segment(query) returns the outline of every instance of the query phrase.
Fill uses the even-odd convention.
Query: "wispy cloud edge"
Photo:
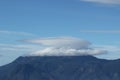
[[[120,34],[120,30],[80,30],[80,32],[85,33],[107,33],[116,34]]]
[[[13,31],[1,30],[0,29],[0,34],[13,34],[18,35],[31,36],[36,36],[36,35],[31,33],[25,32],[21,32]]]
[[[79,1],[90,2],[103,4],[111,4],[118,5],[119,4],[120,6],[120,0],[81,0]]]

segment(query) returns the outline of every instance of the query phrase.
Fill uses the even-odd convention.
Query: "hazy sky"
[[[113,59],[120,58],[120,6],[120,0],[0,0],[0,65],[6,64],[7,63],[13,60],[19,56],[25,54],[30,53],[42,48],[41,45],[37,44],[23,42],[20,40],[29,39],[45,38],[50,37],[66,37],[66,36],[70,37],[74,37],[86,40],[92,43],[92,48],[97,48],[101,49],[108,50],[109,54],[98,55],[98,57],[110,59]]]

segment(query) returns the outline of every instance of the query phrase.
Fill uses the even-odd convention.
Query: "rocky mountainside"
[[[0,80],[120,80],[120,60],[108,60],[98,59],[92,56],[57,56],[59,57],[53,56],[46,56],[42,57],[38,56],[32,56],[30,57],[20,57],[13,62],[7,65],[0,67]]]

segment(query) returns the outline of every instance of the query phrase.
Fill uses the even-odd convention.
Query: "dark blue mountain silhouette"
[[[29,57],[20,57],[13,62],[7,65],[0,67],[0,80],[120,80],[120,60],[110,60],[98,59],[92,56],[40,56],[33,56]]]

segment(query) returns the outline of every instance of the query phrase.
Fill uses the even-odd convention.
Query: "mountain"
[[[0,67],[0,80],[120,80],[120,60],[110,60],[98,59],[92,56],[42,56],[44,57],[36,56],[33,56],[29,57],[20,57],[16,59],[16,60],[9,64],[4,66]]]

